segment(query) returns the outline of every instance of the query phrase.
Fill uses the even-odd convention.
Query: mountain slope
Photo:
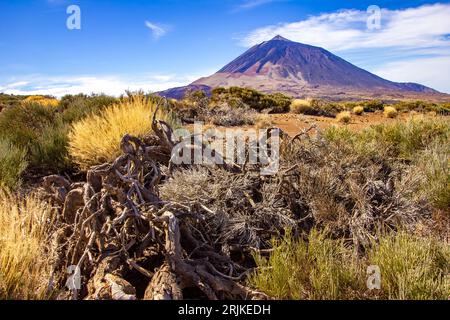
[[[210,77],[201,78],[188,86],[161,93],[170,97],[175,91],[178,99],[181,92],[193,87],[213,88],[221,86],[226,87],[234,86],[249,87],[265,92],[282,92],[293,96],[345,98],[360,96],[376,97],[381,95],[399,98],[424,94],[439,94],[435,90],[419,84],[411,83],[398,83],[386,80],[356,66],[322,48],[294,42],[279,36],[253,47]]]

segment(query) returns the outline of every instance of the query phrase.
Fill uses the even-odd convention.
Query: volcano
[[[161,95],[177,99],[181,98],[186,90],[196,90],[200,89],[209,92],[212,88],[237,86],[251,88],[268,93],[281,92],[292,96],[301,98],[316,97],[336,99],[363,98],[416,98],[431,95],[442,95],[437,91],[425,86],[414,83],[400,83],[389,81],[356,66],[322,48],[291,41],[280,36],[276,37],[253,47],[213,75],[200,79],[185,87],[170,89],[160,93]]]

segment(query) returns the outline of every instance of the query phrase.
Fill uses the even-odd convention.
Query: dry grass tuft
[[[304,99],[296,99],[292,101],[290,108],[291,113],[297,114],[301,114],[308,113],[311,109],[312,111],[311,101]]]
[[[353,113],[356,115],[362,115],[364,112],[364,108],[361,106],[357,106],[353,108]]]
[[[120,141],[125,134],[141,137],[151,132],[151,118],[156,109],[156,104],[142,96],[135,96],[106,109],[98,115],[92,115],[74,124],[72,130],[69,134],[69,152],[73,159],[82,169],[86,169],[93,165],[101,164],[115,159],[121,154],[120,145]],[[177,122],[171,113],[162,109],[158,109],[157,120],[163,120],[173,125]]]
[[[268,129],[272,127],[273,126],[273,122],[272,121],[268,115],[259,115],[257,118],[257,120],[255,126],[258,129]]]
[[[342,111],[344,112],[340,112],[336,117],[336,120],[341,123],[347,124],[350,123],[351,119],[351,113],[348,111]]]
[[[393,118],[397,117],[398,113],[396,109],[393,107],[388,106],[384,108],[384,113],[385,117],[389,118]]]
[[[7,299],[43,299],[47,297],[47,289],[50,273],[50,264],[48,252],[46,252],[47,228],[52,224],[53,214],[52,208],[33,195],[22,197],[0,190],[0,300]]]

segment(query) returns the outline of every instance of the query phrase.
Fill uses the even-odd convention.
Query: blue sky
[[[130,0],[126,1],[112,0],[9,0],[0,2],[0,92],[31,94],[41,93],[60,96],[66,93],[87,92],[102,92],[118,95],[126,89],[153,91],[187,84],[199,77],[211,74],[255,44],[280,34],[292,40],[321,46],[359,66],[391,80],[419,82],[450,94],[450,2],[418,1],[395,1],[247,0]],[[81,11],[81,30],[69,30],[66,26],[68,5],[78,5]],[[368,5],[381,6],[381,29],[367,30]]]

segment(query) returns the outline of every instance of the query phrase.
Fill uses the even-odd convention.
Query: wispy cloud
[[[0,91],[9,94],[27,95],[42,94],[60,97],[67,94],[89,93],[103,93],[115,96],[119,96],[127,90],[135,91],[140,90],[147,92],[152,92],[159,91],[174,87],[186,85],[207,74],[191,75],[157,74],[147,74],[149,75],[131,76],[121,76],[117,75],[103,76],[83,75],[85,76],[62,76],[58,77],[42,75],[31,75],[16,77],[0,84]]]
[[[157,40],[163,36],[166,35],[168,29],[160,25],[149,21],[145,21],[145,26],[150,29],[154,38],[155,39]]]
[[[368,30],[367,25],[367,20],[370,14],[365,11],[348,9],[312,16],[300,21],[265,26],[252,31],[239,38],[240,44],[247,47],[269,40],[276,35],[280,35],[291,40],[325,48],[346,57],[351,57],[353,61],[375,73],[394,81],[415,81],[450,93],[450,82],[444,70],[450,70],[450,8],[450,3],[442,4],[435,4],[397,10],[381,9],[381,28],[377,30]],[[427,68],[437,68],[432,71]]]
[[[359,48],[402,47],[414,48],[449,47],[450,41],[447,36],[450,32],[450,4],[437,4],[399,10],[392,10],[382,9],[381,30],[368,30],[366,23],[369,16],[368,12],[357,10],[345,10],[313,16],[300,21],[267,26],[252,31],[241,39],[241,43],[245,46],[250,46],[267,40],[279,34],[292,40],[320,46],[337,51]]]
[[[273,2],[273,0],[246,0],[241,4],[236,7],[242,10],[254,8],[268,3]]]
[[[421,83],[438,90],[442,92],[450,93],[450,73],[446,71],[450,69],[450,56],[445,57],[424,58],[412,59],[408,59],[401,61],[390,62],[379,68],[374,70],[375,73],[385,78],[399,82],[414,82]]]

